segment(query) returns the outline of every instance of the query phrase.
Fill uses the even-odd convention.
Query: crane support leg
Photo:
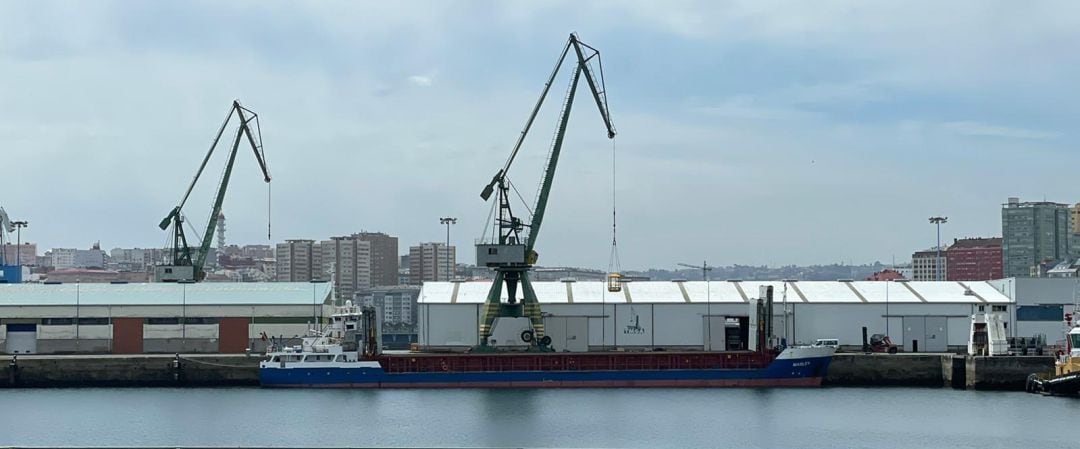
[[[528,271],[524,269],[497,270],[483,308],[479,328],[480,346],[488,346],[496,319],[502,317],[528,317],[537,341],[544,336],[544,325],[539,302],[529,279]],[[504,283],[506,286],[509,300],[506,304],[501,301],[501,294]],[[516,299],[516,292],[520,286],[522,299],[519,304]]]
[[[502,284],[505,278],[502,270],[497,270],[482,311],[482,316],[479,328],[480,346],[488,346],[488,337],[490,337],[495,318],[501,315],[501,303],[500,299],[502,288]]]
[[[523,308],[523,314],[530,319],[535,337],[535,341],[539,341],[544,335],[544,325],[539,302],[530,281],[528,271],[521,272],[521,284],[523,296],[522,304]]]

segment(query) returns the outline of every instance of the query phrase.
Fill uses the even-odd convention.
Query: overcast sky
[[[155,226],[179,200],[234,98],[259,114],[272,176],[272,237],[267,241],[267,191],[250,150],[241,149],[225,204],[228,243],[274,243],[289,238],[322,238],[365,230],[397,234],[403,253],[411,243],[445,239],[439,216],[460,218],[451,235],[461,259],[471,260],[490,207],[477,196],[507,156],[570,31],[602,52],[612,117],[620,134],[615,140],[619,251],[623,268],[672,267],[678,262],[789,264],[906,260],[912,251],[935,244],[930,215],[948,215],[942,238],[1000,235],[1000,205],[1011,195],[1027,200],[1078,202],[1076,126],[1080,121],[1080,2],[761,2],[582,2],[9,2],[0,2],[0,202],[14,218],[31,222],[22,238],[49,247],[87,247],[100,239],[103,248],[161,246],[168,236]],[[541,264],[607,267],[611,242],[612,146],[589,96],[578,96],[538,248]],[[510,176],[531,203],[568,77],[562,75]],[[203,227],[224,161],[216,158],[184,211],[193,223]]]

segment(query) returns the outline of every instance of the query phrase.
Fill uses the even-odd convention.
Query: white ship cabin
[[[338,366],[342,363],[358,362],[357,344],[356,339],[360,328],[361,308],[347,300],[344,306],[337,307],[332,315],[329,326],[324,330],[311,329],[308,336],[303,337],[300,345],[286,345],[272,344],[267,353],[269,364],[279,364],[282,368],[287,364],[295,366],[300,365],[311,368]]]

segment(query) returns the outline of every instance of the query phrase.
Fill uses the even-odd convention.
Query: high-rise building
[[[322,272],[330,274],[333,281],[336,298],[340,300],[351,299],[356,292],[370,288],[371,284],[371,243],[352,236],[347,237],[336,237],[320,242],[319,247],[321,254]]]
[[[37,245],[34,243],[22,243],[18,245],[13,243],[4,243],[0,248],[0,265],[14,265],[19,264],[28,266],[37,264]]]
[[[398,284],[399,257],[398,248],[398,238],[384,233],[374,232],[360,232],[352,235],[353,238],[370,243],[371,259],[371,286],[389,286]]]
[[[156,261],[155,257],[160,250],[135,248],[113,248],[109,253],[109,260],[106,268],[119,271],[146,271],[148,266],[153,266]]]
[[[110,252],[110,262],[117,264],[122,264],[136,266],[144,266],[146,262],[146,251],[140,248],[113,248]]]
[[[448,247],[443,243],[436,243],[432,242],[410,247],[409,259],[410,263],[409,276],[409,284],[418,285],[428,281],[448,281],[454,278],[453,272],[456,262],[456,248],[452,246]]]
[[[1040,276],[1039,267],[1049,262],[1059,262],[1072,257],[1070,245],[1072,238],[1072,227],[1070,223],[1072,210],[1067,204],[1048,202],[1020,202],[1018,198],[1009,198],[1002,208],[1002,241],[1003,275],[1007,277],[1025,277]]]
[[[415,327],[417,315],[417,304],[420,288],[415,286],[384,286],[374,288],[357,293],[356,297],[357,303],[376,306],[382,308],[383,316],[384,332],[390,327],[415,331]]]
[[[398,273],[398,285],[406,285],[410,283],[410,259],[408,254],[400,256],[399,268]]]
[[[51,259],[51,266],[57,269],[75,268],[75,254],[77,250],[73,248],[54,248],[47,252]]]
[[[912,256],[912,274],[910,279],[914,281],[929,281],[944,280],[947,272],[947,252],[943,247],[940,252],[940,261],[942,265],[940,272],[938,271],[939,251],[933,248],[927,250],[914,252]]]
[[[946,280],[955,281],[977,281],[1003,278],[1002,263],[1002,238],[967,238],[965,239],[956,239],[952,245],[945,251],[947,274]]]
[[[256,259],[270,259],[274,258],[274,249],[269,245],[256,244],[254,245],[245,245],[240,248],[240,256]]]
[[[51,259],[51,266],[56,269],[79,268],[96,268],[100,269],[105,267],[105,252],[100,249],[99,245],[95,244],[92,248],[88,249],[60,248],[54,248],[45,253]]]
[[[288,282],[305,282],[313,280],[325,280],[325,275],[322,271],[322,255],[318,244],[312,240],[300,239],[293,239],[276,245],[276,263],[275,268],[277,281]]]

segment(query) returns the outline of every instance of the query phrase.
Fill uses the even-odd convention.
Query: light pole
[[[14,221],[10,223],[16,228],[17,232],[16,259],[16,265],[21,267],[21,229],[28,226],[28,221]]]
[[[185,281],[182,285],[182,312],[181,316],[182,336],[182,350],[186,350],[186,287],[187,283]]]
[[[74,319],[76,338],[76,347],[75,351],[78,352],[79,351],[80,335],[80,286],[81,282],[78,278],[76,281],[76,296],[75,321]]]
[[[936,261],[935,280],[939,281],[943,280],[941,273],[941,256],[940,233],[940,227],[942,223],[947,223],[948,217],[935,216],[929,218],[929,222],[936,225],[937,231]]]
[[[702,268],[703,277],[706,283],[707,305],[706,315],[708,347],[710,351],[715,350],[712,346],[711,331],[712,327],[711,304],[711,290],[709,273],[713,269],[707,265],[707,261],[703,261]],[[722,351],[725,348],[721,348]]]
[[[784,318],[783,322],[784,328],[784,346],[790,343],[789,326],[789,314],[790,314],[787,297],[788,285],[793,282],[797,282],[797,279],[784,279],[782,281],[784,286],[782,299],[784,310]],[[794,329],[792,329],[792,333],[794,333]]]
[[[440,224],[445,224],[447,229],[446,238],[446,264],[447,268],[446,272],[447,280],[452,280],[453,272],[451,269],[450,252],[450,227],[457,223],[457,218],[451,217],[440,218]],[[437,251],[436,253],[436,261],[437,259]]]

